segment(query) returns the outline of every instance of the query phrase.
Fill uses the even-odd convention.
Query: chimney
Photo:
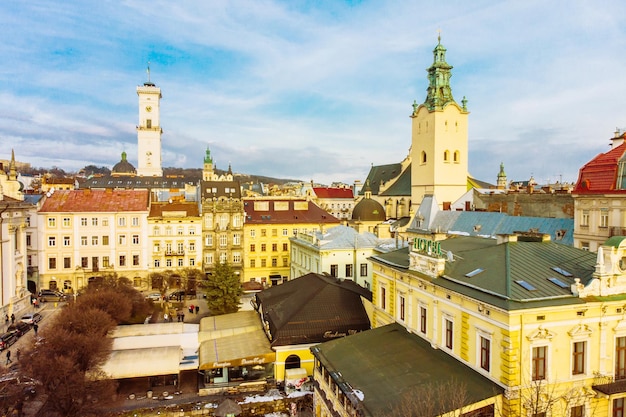
[[[626,138],[626,131],[622,130],[623,129],[616,128],[616,130],[614,136],[611,140],[611,149],[614,149],[624,143],[624,142]]]

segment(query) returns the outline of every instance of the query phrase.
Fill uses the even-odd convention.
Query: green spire
[[[452,66],[447,63],[445,58],[446,50],[440,42],[440,35],[438,38],[438,44],[433,51],[434,61],[430,68],[427,69],[429,83],[425,104],[428,110],[441,110],[447,104],[454,101],[451,90],[450,84],[451,72]]]
[[[121,154],[121,159],[122,161],[126,161],[127,159],[127,154],[124,150]]]
[[[500,171],[498,175],[498,178],[502,177],[506,177],[506,174],[504,170],[504,166],[503,162],[501,162],[500,167]]]
[[[207,148],[205,152],[204,163],[213,163],[212,157],[211,156],[209,147],[207,145]]]

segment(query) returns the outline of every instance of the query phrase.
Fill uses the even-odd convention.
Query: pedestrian
[[[185,316],[183,312],[181,315],[181,321],[184,322],[184,318]]]
[[[39,324],[35,323],[33,324],[33,328],[35,336],[37,336],[38,329],[38,325]]]
[[[189,311],[192,315],[194,312],[194,306],[192,303],[189,307]]]
[[[19,348],[16,351],[16,357],[18,362],[19,362],[21,354],[21,352]]]
[[[9,350],[7,350],[6,357],[6,364],[12,363],[11,356],[11,351]]]
[[[15,320],[15,316],[13,313],[11,316],[11,323],[14,324]]]
[[[6,313],[5,316],[5,325],[7,325],[8,327],[9,321],[9,317]]]
[[[197,305],[195,307],[195,313],[198,314],[199,312],[200,307]]]

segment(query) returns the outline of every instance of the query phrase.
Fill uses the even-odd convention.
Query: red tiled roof
[[[572,193],[574,194],[615,192],[616,190],[618,163],[620,159],[626,151],[626,142],[607,152],[598,155],[593,159],[582,167],[579,172],[579,177],[575,187]],[[617,190],[621,193],[625,190]]]
[[[246,214],[245,222],[249,224],[289,224],[308,223],[339,224],[341,221],[312,202],[304,200],[244,200],[244,210]]]
[[[101,190],[81,189],[79,190],[63,190],[57,191],[46,198],[39,212],[125,212],[147,211],[149,206],[149,190]]]
[[[162,217],[163,213],[172,212],[184,212],[186,217],[200,217],[199,211],[198,204],[193,202],[175,202],[171,203],[153,202],[150,209],[149,217]]]
[[[314,187],[313,190],[318,198],[340,198],[353,199],[353,192],[351,188],[341,188],[319,187]]]

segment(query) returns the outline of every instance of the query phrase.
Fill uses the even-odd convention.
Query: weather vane
[[[438,43],[440,43],[441,39],[441,29],[439,28],[437,29],[438,37]]]
[[[148,61],[147,70],[148,83],[150,83],[150,61]]]

